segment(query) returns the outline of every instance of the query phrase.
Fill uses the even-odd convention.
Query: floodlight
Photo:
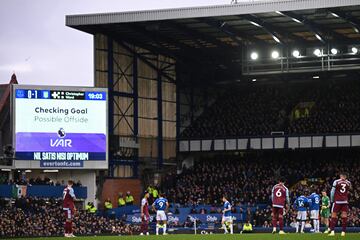
[[[278,51],[273,51],[271,55],[273,59],[275,59],[279,58],[280,55]]]
[[[298,50],[294,50],[292,53],[293,57],[297,58],[300,57],[300,52]]]
[[[258,53],[256,52],[252,52],[250,56],[252,60],[257,60],[258,58]]]

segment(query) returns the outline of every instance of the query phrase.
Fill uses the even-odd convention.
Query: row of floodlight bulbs
[[[320,49],[318,48],[314,50],[313,54],[318,57],[320,57],[323,55],[323,51]],[[276,59],[280,57],[280,55],[279,51],[275,50],[273,52],[272,50],[271,57],[274,59]],[[300,58],[301,56],[300,51],[295,49],[292,53],[292,56],[296,58]],[[249,55],[252,60],[256,60],[258,59],[259,55],[257,52],[253,52]],[[353,54],[357,54],[359,51],[360,50],[356,47],[352,47],[351,49],[351,53]],[[333,47],[330,51],[332,55],[336,55],[339,53],[338,49],[334,48]]]

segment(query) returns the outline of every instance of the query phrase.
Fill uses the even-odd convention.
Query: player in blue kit
[[[307,219],[307,214],[308,198],[304,197],[306,196],[301,195],[295,200],[294,205],[293,204],[295,210],[297,210],[297,218],[296,229],[296,233],[299,233],[299,227],[301,221],[301,228],[300,233],[304,233],[305,222]]]
[[[229,201],[228,201],[226,196],[224,195],[222,199],[223,203],[224,203],[223,208],[222,226],[225,232],[223,233],[228,234],[227,225],[228,223],[230,230],[230,234],[233,234],[233,221],[231,211],[231,205]]]
[[[319,233],[320,231],[320,223],[319,218],[320,204],[321,200],[319,195],[313,191],[313,193],[308,197],[308,201],[310,214],[310,219],[312,219],[313,223],[313,230],[315,233]]]
[[[156,211],[156,218],[157,222],[156,227],[156,235],[159,235],[159,228],[163,228],[163,235],[166,235],[167,225],[167,218],[166,213],[168,209],[169,205],[168,201],[160,192],[158,200],[157,198],[152,206],[153,210]]]

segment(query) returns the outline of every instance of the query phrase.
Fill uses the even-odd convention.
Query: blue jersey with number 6
[[[158,210],[164,211],[166,209],[168,200],[164,198],[160,197],[161,198],[156,199],[154,203],[155,209]]]

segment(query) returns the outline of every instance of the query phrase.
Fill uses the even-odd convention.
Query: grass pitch
[[[162,236],[162,235],[157,236],[153,235],[147,236],[104,236],[82,237],[77,237],[74,239],[85,240],[114,240],[118,239],[123,240],[138,240],[142,239],[149,240],[188,240],[192,239],[197,240],[257,240],[304,240],[320,240],[325,239],[329,240],[333,239],[344,240],[360,240],[360,233],[348,233],[345,237],[341,237],[339,233],[334,237],[328,237],[327,234],[288,234],[284,235],[262,234],[253,234],[237,234],[233,235],[213,234],[206,235],[178,234]],[[20,239],[43,240],[61,240],[68,239],[70,238],[54,237],[47,238],[22,238]]]

